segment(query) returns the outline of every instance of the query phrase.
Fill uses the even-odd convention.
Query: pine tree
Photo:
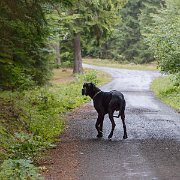
[[[11,89],[28,87],[34,85],[41,85],[47,82],[49,78],[50,71],[49,66],[49,48],[47,44],[47,39],[49,36],[49,29],[45,15],[46,14],[51,11],[52,4],[56,3],[56,0],[49,1],[49,0],[36,1],[26,0],[27,1],[21,0],[1,0],[0,3],[0,62],[0,88]],[[57,2],[65,6],[71,6],[71,0],[61,0]]]
[[[43,84],[47,80],[48,76],[48,71],[47,54],[45,42],[45,37],[47,37],[48,31],[46,27],[46,21],[44,17],[43,9],[39,1],[30,1],[16,0],[12,1],[8,0],[2,0],[0,3],[0,60],[0,86],[4,88],[13,88],[25,86],[34,84]]]
[[[145,22],[146,24],[150,23],[151,25],[152,18],[150,15],[151,10],[153,12],[157,11],[160,7],[162,0],[129,0],[127,4],[122,8],[119,14],[119,17],[121,17],[121,21],[119,18],[118,24],[115,27],[111,34],[110,38],[106,39],[99,48],[94,48],[93,45],[94,45],[92,40],[91,46],[90,44],[85,53],[90,55],[92,54],[95,56],[99,56],[100,58],[104,58],[115,59],[119,61],[128,61],[138,63],[145,63],[154,60],[154,57],[152,51],[150,51],[148,45],[144,42],[144,38],[142,34],[141,28]],[[145,16],[143,21],[141,14],[143,12]]]

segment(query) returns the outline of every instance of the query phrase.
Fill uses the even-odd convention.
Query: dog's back
[[[113,96],[117,98],[117,99],[124,100],[124,96],[121,92],[116,90],[113,90],[109,92],[113,95],[111,96]]]
[[[112,95],[111,103],[115,105],[116,106],[115,110],[121,110],[123,108],[124,110],[125,106],[125,102],[124,95],[119,91],[114,90],[110,92]]]
[[[94,103],[95,109],[99,111],[99,110],[105,112],[103,113],[108,113],[109,109],[111,109],[113,111],[122,111],[120,110],[125,109],[125,100],[123,94],[121,92],[114,90],[113,90],[109,92],[103,92],[102,90],[101,94],[100,94],[94,99]]]

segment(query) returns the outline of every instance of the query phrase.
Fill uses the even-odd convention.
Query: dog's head
[[[92,83],[84,83],[83,86],[82,91],[82,95],[91,96],[94,92],[95,85]]]

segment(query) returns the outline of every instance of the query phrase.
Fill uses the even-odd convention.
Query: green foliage
[[[0,93],[0,106],[2,110],[2,113],[0,113],[0,140],[1,144],[0,151],[0,155],[1,161],[5,160],[2,164],[0,174],[0,179],[36,179],[40,178],[38,174],[37,168],[35,168],[32,162],[42,151],[55,146],[51,143],[55,141],[57,135],[59,135],[64,129],[65,124],[63,120],[64,113],[73,109],[83,103],[90,99],[81,95],[81,91],[82,85],[84,81],[90,81],[95,83],[100,82],[95,71],[91,71],[86,74],[77,76],[76,81],[68,84],[48,86],[44,87],[38,87],[34,89],[30,90],[19,91],[13,92],[6,91]],[[5,159],[10,158],[7,160]]]
[[[65,68],[71,68],[73,66],[71,61],[66,61],[62,63],[60,67]]]
[[[83,55],[85,56],[89,56],[103,58],[112,58],[111,52],[113,48],[108,47],[111,46],[110,41],[110,36],[112,39],[112,33],[113,35],[116,31],[116,26],[120,25],[121,23],[121,18],[119,14],[120,9],[128,2],[125,0],[123,1],[93,1],[93,5],[90,3],[89,13],[86,16],[86,24],[89,24],[90,26],[86,28],[88,32],[88,35],[86,31],[82,33]]]
[[[47,141],[47,142],[43,140],[41,136],[33,135],[34,134],[29,134],[22,132],[18,133],[15,133],[14,137],[14,141],[13,142],[10,146],[8,150],[8,152],[11,156],[12,159],[31,159],[35,158],[38,154],[39,153],[43,150],[49,147],[53,147],[53,145]]]
[[[77,80],[81,82],[91,82],[97,85],[100,81],[98,80],[97,76],[97,72],[95,71],[90,71],[86,73],[85,74],[84,76],[80,75],[76,75]]]
[[[25,71],[23,67],[21,66],[10,64],[9,65],[5,65],[4,68],[1,73],[6,74],[5,78],[1,85],[3,86],[1,87],[13,89],[18,87],[18,89],[25,89],[35,85],[35,82],[33,81],[31,76],[25,73]]]
[[[153,52],[148,49],[148,45],[144,42],[144,38],[142,35],[140,25],[143,26],[144,23],[148,24],[152,24],[152,18],[149,13],[156,12],[159,7],[162,0],[152,0],[154,1],[146,0],[129,0],[121,10],[118,14],[119,18],[116,22],[115,26],[109,37],[102,42],[100,47],[95,46],[95,41],[93,40],[90,41],[91,44],[87,44],[85,40],[85,50],[82,52],[87,55],[104,59],[114,59],[120,62],[124,62],[127,61],[132,62],[137,64],[150,62],[154,60]],[[139,17],[143,10],[144,16],[140,18]],[[140,22],[143,21],[143,23]]]
[[[21,86],[31,86],[32,83],[39,84],[43,84],[47,81],[48,77],[48,50],[45,43],[48,32],[45,19],[43,10],[42,5],[39,1],[28,1],[28,2],[21,0],[14,0],[13,2],[9,0],[2,0],[0,3],[0,30],[1,28],[0,37],[0,87],[7,89],[13,89]]]
[[[39,175],[38,170],[32,163],[32,161],[23,159],[16,160],[10,159],[8,159],[3,162],[0,169],[0,179],[3,180],[42,180],[43,178]]]
[[[147,44],[144,43],[144,39],[140,30],[140,25],[142,25],[142,18],[139,17],[142,12],[147,12],[147,9],[150,10],[145,14],[145,18],[148,19],[145,23],[149,24],[153,21],[150,20],[152,19],[149,14],[149,11],[152,12],[156,12],[160,5],[161,1],[162,0],[144,0],[146,1],[140,0],[130,0],[122,10],[121,13],[123,23],[122,24],[119,28],[120,34],[118,37],[119,42],[118,42],[117,46],[119,47],[119,52],[123,57],[123,59],[136,63],[146,63],[150,62],[154,60],[153,52],[149,50]],[[154,8],[148,9],[149,8],[146,8],[150,6]],[[149,6],[145,6],[148,4]]]
[[[83,75],[76,76],[76,81],[68,84],[57,85],[42,87],[38,87],[34,89],[30,90],[12,92],[6,91],[0,93],[0,106],[2,110],[2,113],[0,113],[0,139],[1,145],[0,150],[0,154],[5,155],[6,159],[8,155],[12,159],[34,159],[41,151],[54,145],[50,144],[55,140],[57,135],[58,135],[64,130],[65,124],[63,120],[64,113],[73,109],[83,103],[89,100],[89,98],[81,95],[82,84],[86,81],[97,83],[100,82],[95,71],[89,71]],[[1,158],[2,161],[5,158]]]
[[[168,105],[169,105],[179,110],[180,110],[180,88],[179,84],[177,84],[176,76],[172,75],[171,76],[167,76],[158,78],[153,81],[152,85],[152,89],[155,93],[157,97],[158,97],[164,102]]]
[[[80,1],[76,0],[73,2],[73,6],[69,10],[62,14],[63,15],[64,15],[62,19],[64,20],[65,24],[64,25],[69,29],[71,34],[74,35],[74,33],[83,32],[87,32],[87,30],[91,32],[98,38],[102,37],[102,35],[105,36],[111,31],[113,27],[117,22],[118,17],[117,14],[119,10],[126,1],[124,0],[119,0],[113,1],[109,0],[105,2],[100,0],[84,1]]]
[[[59,34],[55,36],[60,40],[61,48],[61,58],[62,62],[68,61],[73,62],[74,45],[72,43],[77,33],[81,33],[81,39],[83,46],[83,52],[86,51],[92,54],[89,50],[87,50],[87,46],[96,47],[105,39],[110,36],[115,26],[119,23],[120,19],[119,15],[119,11],[122,7],[127,1],[125,0],[120,0],[110,1],[112,0],[105,1],[97,0],[87,1],[83,1],[73,0],[71,8],[62,7],[59,3],[56,7],[59,13],[54,13],[48,17],[51,24],[53,23],[54,25],[52,29],[56,29]]]
[[[161,69],[161,71],[163,71],[169,73],[176,74],[178,78],[179,77],[180,69],[179,56],[180,58],[180,36],[179,38],[180,30],[180,2],[176,0],[167,0],[166,3],[166,7],[158,11],[158,14],[154,15],[152,15],[153,17],[154,23],[153,27],[149,27],[147,28],[149,33],[145,34],[146,38],[146,40],[151,49],[154,53]]]

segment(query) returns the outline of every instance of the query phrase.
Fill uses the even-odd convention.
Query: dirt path
[[[154,97],[153,93],[148,89],[153,78],[159,76],[159,72],[149,71],[142,71],[124,70],[84,65],[86,67],[98,69],[111,73],[113,77],[113,81],[101,88],[106,91],[114,89],[122,91],[125,96],[127,102],[126,115],[126,122],[128,134],[128,140],[122,140],[123,132],[121,121],[116,118],[116,127],[112,141],[108,141],[107,137],[110,130],[110,123],[107,116],[106,116],[104,124],[104,136],[101,140],[96,138],[96,131],[94,126],[97,116],[97,115],[91,103],[84,105],[68,115],[68,127],[65,133],[61,136],[61,140],[58,144],[57,148],[49,152],[49,159],[43,162],[48,171],[44,173],[45,179],[62,180],[117,180],[147,180],[151,179],[170,180],[180,180],[180,114],[162,103]]]
[[[39,162],[41,167],[45,167],[44,168],[43,176],[48,180],[74,180],[78,179],[79,168],[80,162],[80,156],[83,154],[80,147],[81,147],[81,141],[78,137],[78,134],[81,134],[81,130],[76,129],[77,123],[79,120],[81,125],[81,123],[85,124],[85,121],[91,118],[96,115],[92,106],[92,105],[88,104],[85,104],[80,107],[69,113],[68,112],[66,120],[67,126],[66,131],[60,136],[60,140],[57,144],[57,147],[47,152],[47,156]],[[75,126],[72,124],[76,124],[76,126]]]

